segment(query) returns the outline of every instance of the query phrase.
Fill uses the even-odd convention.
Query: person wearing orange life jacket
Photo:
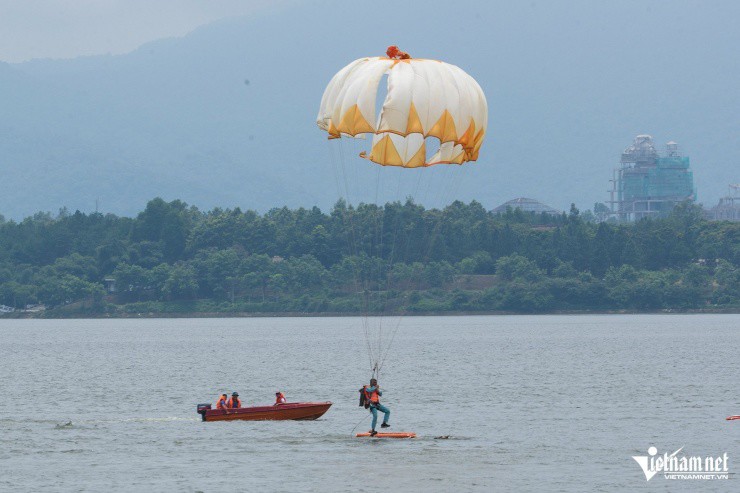
[[[285,396],[282,392],[278,391],[275,395],[276,395],[276,400],[275,405],[287,403]]]
[[[224,392],[219,398],[216,405],[216,409],[223,410],[227,408],[228,396]]]
[[[379,387],[375,378],[371,378],[369,386],[363,386],[361,392],[364,399],[365,407],[369,409],[373,416],[371,427],[370,435],[373,436],[377,434],[376,428],[377,422],[377,414],[380,410],[384,415],[381,426],[383,428],[391,427],[388,421],[390,414],[390,410],[386,407],[380,404],[380,396],[382,396],[382,392]]]
[[[237,409],[242,407],[241,402],[239,398],[238,399],[239,395],[237,392],[233,392],[231,397],[226,404],[228,409]]]

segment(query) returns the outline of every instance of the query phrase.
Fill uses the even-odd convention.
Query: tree
[[[214,296],[218,298],[223,298],[230,294],[233,287],[233,281],[241,275],[241,261],[240,254],[234,249],[219,250],[209,249],[199,253],[193,263],[196,270],[200,288],[205,296]]]
[[[0,285],[0,302],[5,305],[11,306],[18,309],[23,308],[29,304],[34,304],[38,301],[36,296],[37,288],[35,285],[20,284],[14,281],[10,281]]]
[[[169,275],[165,281],[163,287],[163,293],[167,299],[176,300],[191,299],[196,296],[198,289],[198,282],[195,269],[191,266],[185,263],[178,263],[170,270]]]
[[[87,280],[93,280],[98,277],[97,264],[96,260],[92,257],[84,257],[78,253],[73,253],[65,257],[59,258],[55,261],[51,268],[55,275],[60,275],[69,274]]]
[[[598,222],[602,222],[606,220],[610,215],[611,211],[607,205],[603,203],[595,203],[594,205],[593,212],[595,217]]]
[[[72,303],[78,301],[89,301],[94,304],[102,299],[105,291],[101,284],[88,282],[73,275],[65,274],[59,277],[49,277],[45,278],[39,287],[38,296],[39,301],[52,307]]]
[[[141,266],[122,263],[117,266],[112,275],[116,283],[117,291],[126,298],[139,300],[146,289],[151,289],[152,279],[151,272]]]
[[[509,256],[499,258],[496,262],[496,273],[501,279],[509,281],[518,279],[535,282],[543,278],[544,274],[537,266],[534,262],[520,255],[514,254]]]
[[[471,256],[465,258],[458,263],[457,266],[458,271],[465,274],[491,274],[495,272],[495,264],[490,254],[485,251],[477,251]]]
[[[622,308],[648,309],[696,307],[711,303],[721,306],[740,306],[740,223],[705,221],[695,204],[679,204],[668,217],[645,219],[632,224],[593,223],[573,205],[569,212],[554,216],[511,209],[503,214],[492,214],[475,201],[468,204],[457,201],[441,209],[427,209],[411,201],[350,206],[341,201],[327,214],[316,208],[276,208],[266,213],[216,208],[204,214],[180,201],[153,199],[135,219],[62,210],[57,216],[41,212],[20,222],[0,222],[0,303],[18,305],[38,300],[57,305],[99,299],[100,283],[111,274],[118,282],[117,302],[204,298],[215,300],[242,298],[266,303],[261,309],[300,310],[361,310],[365,301],[371,309],[398,309],[408,302],[415,310],[479,309],[529,311],[556,309]],[[491,287],[454,292],[453,278],[459,274],[495,274],[495,278],[474,280]],[[607,213],[606,205],[595,204],[595,214]],[[268,300],[279,294],[280,305]]]
[[[187,236],[189,232],[191,211],[187,210],[187,204],[178,200],[167,203],[159,197],[150,201],[143,212],[138,215],[134,228],[134,240],[145,240],[162,243],[164,257],[167,262],[173,262],[179,259],[185,249]]]

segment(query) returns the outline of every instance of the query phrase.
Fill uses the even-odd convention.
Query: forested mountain
[[[265,213],[219,208],[204,212],[179,200],[169,202],[154,198],[136,218],[62,211],[56,218],[42,212],[19,222],[0,223],[0,303],[18,308],[37,303],[46,304],[48,314],[103,313],[112,314],[191,311],[230,312],[343,312],[398,313],[460,311],[545,312],[563,310],[740,308],[740,223],[704,221],[697,207],[683,203],[668,218],[623,225],[591,222],[592,217],[572,207],[570,213],[554,216],[510,210],[503,214],[493,214],[476,202],[455,202],[443,209],[427,209],[411,201],[353,207],[339,201],[332,210],[275,208]],[[116,286],[116,292],[106,294],[105,283]]]
[[[477,200],[489,209],[517,196],[533,197],[564,211],[573,200],[583,210],[607,198],[606,189],[620,152],[638,133],[652,133],[659,144],[675,139],[691,157],[700,199],[710,206],[737,176],[740,57],[736,54],[740,33],[734,26],[740,8],[737,2],[719,2],[708,8],[700,3],[593,2],[577,0],[561,2],[461,1],[452,3],[433,0],[426,2],[374,2],[306,1],[269,9],[248,18],[225,20],[202,28],[182,38],[152,42],[129,54],[0,64],[0,214],[18,220],[39,210],[56,212],[61,205],[87,212],[97,210],[131,216],[151,197],[176,198],[208,208],[226,206],[265,211],[276,205],[330,208],[341,195],[356,203],[376,199],[364,184],[374,181],[377,168],[348,151],[344,154],[357,175],[348,194],[337,193],[328,143],[314,123],[322,93],[331,76],[352,59],[381,54],[394,43],[417,57],[442,59],[458,65],[479,81],[488,98],[491,120],[479,161],[468,166],[456,199]],[[406,198],[406,181],[397,195],[394,188],[380,191],[379,203]],[[416,200],[427,206],[446,206],[430,197]],[[403,179],[413,184],[417,175],[407,172]]]

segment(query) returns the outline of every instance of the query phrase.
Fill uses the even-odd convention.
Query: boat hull
[[[255,421],[276,420],[315,420],[322,416],[331,407],[332,403],[328,401],[324,402],[308,402],[286,403],[269,406],[259,406],[225,410],[213,409],[202,409],[199,407],[198,412],[202,417],[202,421],[220,421],[243,420]]]

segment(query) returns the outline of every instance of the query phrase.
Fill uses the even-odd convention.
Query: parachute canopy
[[[477,159],[485,135],[488,115],[486,98],[477,82],[459,67],[435,60],[414,59],[392,46],[387,51],[388,57],[369,57],[356,60],[346,66],[333,77],[324,92],[316,124],[329,134],[330,139],[345,136],[362,137],[366,134],[374,134],[369,154],[364,152],[360,155],[378,164],[412,168],[430,166],[436,164],[460,164]],[[379,83],[387,75],[387,94],[379,115],[375,115]],[[426,147],[429,136],[439,140],[439,149],[429,158]]]

